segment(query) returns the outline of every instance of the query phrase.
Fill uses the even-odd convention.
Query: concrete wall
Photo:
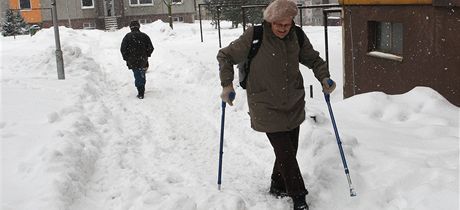
[[[306,25],[313,25],[318,26],[323,25],[323,15],[322,10],[324,9],[303,9],[302,13],[303,17],[303,24]],[[299,3],[301,3],[306,6],[324,4],[338,4],[338,0],[303,0]],[[339,15],[335,14],[330,14],[330,16],[334,16],[339,17]]]
[[[9,7],[9,1],[7,0],[1,0],[0,3],[0,20],[3,21],[6,15],[6,12]]]
[[[126,16],[139,15],[149,15],[153,14],[157,15],[162,14],[167,14],[168,12],[167,6],[163,3],[163,0],[153,0],[154,4],[151,6],[134,6],[129,4],[129,0],[123,0],[125,11],[124,15]],[[195,13],[194,9],[193,0],[182,0],[182,4],[177,4],[173,5],[172,10],[173,14],[176,13]]]
[[[100,3],[101,5],[101,0],[94,0],[94,8],[82,8],[81,0],[57,0],[56,2],[58,18],[60,20],[66,20],[70,19],[70,20],[86,18],[98,18],[97,8]],[[51,13],[47,11],[47,12],[43,13],[44,21],[52,21]],[[42,7],[51,8],[51,0],[42,0]]]

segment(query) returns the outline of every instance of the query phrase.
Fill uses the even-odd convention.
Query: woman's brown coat
[[[290,31],[283,39],[278,38],[272,31],[269,23],[265,22],[263,25],[263,40],[258,52],[251,62],[247,85],[247,93],[249,112],[251,119],[251,126],[254,130],[264,132],[272,132],[289,131],[299,126],[305,120],[305,103],[304,99],[305,95],[303,80],[302,76],[299,70],[299,62],[312,69],[316,78],[321,81],[325,78],[330,76],[324,60],[319,57],[319,53],[313,49],[311,44],[305,34],[302,49],[299,49],[299,45],[293,24]],[[245,60],[249,52],[251,45],[254,30],[251,26],[238,39],[234,41],[228,46],[219,50],[217,57],[220,68],[220,80],[223,87],[231,85],[234,78],[234,73],[233,66]]]

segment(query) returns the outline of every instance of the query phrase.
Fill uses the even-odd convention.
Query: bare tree
[[[172,0],[163,0],[164,4],[167,6],[168,10],[168,14],[169,24],[171,28],[172,29],[173,29],[173,25],[172,10],[172,4],[173,6]]]

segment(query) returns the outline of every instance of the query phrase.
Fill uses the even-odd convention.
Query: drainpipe
[[[115,9],[115,4],[114,0],[111,0],[111,16],[115,16],[116,18]]]
[[[70,16],[69,7],[68,0],[66,0],[66,4],[67,16],[68,20],[69,28],[73,28],[72,27]]]

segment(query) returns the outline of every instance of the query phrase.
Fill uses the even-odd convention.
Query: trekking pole
[[[219,159],[218,174],[218,179],[217,183],[219,192],[221,189],[221,184],[222,168],[223,150],[224,133],[224,129],[225,115],[226,102],[222,101],[222,107],[221,124],[220,143]],[[235,92],[231,92],[229,95],[229,99],[232,100],[235,98]]]
[[[352,197],[357,195],[353,187],[351,179],[349,174],[349,170],[347,164],[342,146],[342,142],[341,142],[336,124],[332,109],[330,102],[330,94],[324,93],[325,99],[328,106],[329,112],[334,130],[337,142],[341,157],[346,176],[347,176],[348,184],[349,184],[350,196]],[[327,81],[329,86],[334,84],[333,80],[330,79]]]

